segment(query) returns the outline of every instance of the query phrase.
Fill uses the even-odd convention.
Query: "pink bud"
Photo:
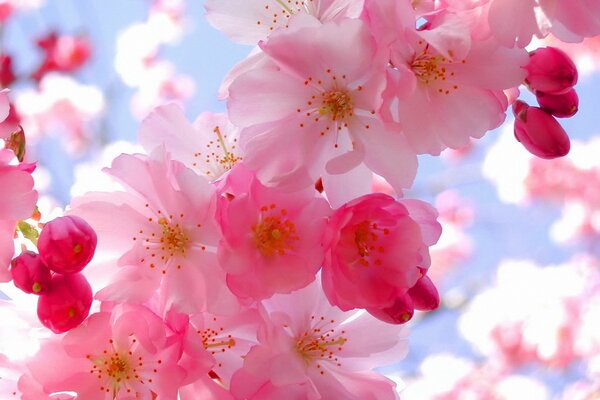
[[[414,311],[414,306],[411,297],[406,293],[405,293],[398,296],[393,304],[388,307],[380,309],[366,309],[369,313],[378,319],[385,322],[395,324],[403,324],[409,321],[413,317]]]
[[[86,279],[82,274],[77,273],[67,275],[55,274],[52,278],[50,291],[41,295],[38,300],[37,313],[41,323],[55,333],[63,333],[79,325],[84,321],[88,314],[92,303],[92,291],[90,286]]]
[[[411,298],[414,304],[415,309],[423,311],[429,311],[437,309],[439,307],[440,301],[439,295],[436,287],[428,276],[425,275],[419,279],[413,287],[409,289],[408,294]]]
[[[550,113],[556,117],[562,118],[566,117],[570,117],[576,114],[578,110],[579,99],[575,89],[571,89],[563,94],[554,95],[556,94],[548,94],[541,92],[536,93],[537,99],[540,106],[543,110]]]
[[[517,140],[532,154],[545,159],[551,159],[565,156],[570,151],[570,141],[568,136],[562,127],[554,117],[541,109],[537,107],[531,107],[522,101],[518,101],[513,104],[513,110],[515,117],[514,133]]]
[[[26,251],[21,254],[12,260],[10,271],[13,279],[14,285],[26,293],[40,295],[48,292],[50,288],[50,284],[52,276],[51,272],[43,262],[39,255],[30,251]]]
[[[578,74],[576,66],[567,54],[557,48],[549,47],[537,49],[530,53],[530,59],[528,64],[525,68],[528,73],[525,81],[532,91],[536,92],[540,91],[545,93],[556,94],[564,93],[574,86],[577,82]]]
[[[97,238],[96,234],[89,224],[79,217],[75,216],[63,216],[55,219],[47,223],[41,231],[38,242],[38,247],[41,257],[49,268],[58,273],[75,273],[81,271],[91,260],[94,254],[97,242]]]

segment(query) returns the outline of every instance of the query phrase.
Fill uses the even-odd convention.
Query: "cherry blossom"
[[[336,398],[381,400],[398,398],[392,382],[370,371],[372,367],[395,361],[403,356],[405,348],[402,328],[377,321],[365,313],[347,313],[331,307],[323,295],[317,283],[287,295],[276,295],[262,302],[264,322],[258,332],[259,344],[253,347],[244,359],[243,367],[232,376],[231,391],[236,399],[275,399],[283,397],[302,399]]]
[[[321,243],[330,209],[326,201],[312,188],[287,193],[263,186],[251,173],[240,166],[233,170],[220,190],[221,194],[219,216],[219,222],[223,236],[219,244],[218,255],[221,266],[227,273],[227,285],[240,298],[249,297],[255,299],[267,298],[276,293],[287,293],[305,286],[314,280],[324,258],[324,250]]]
[[[194,123],[190,124],[185,117],[181,108],[173,103],[157,108],[142,121],[139,134],[140,142],[149,153],[162,145],[175,158],[197,173],[212,181],[220,178],[236,164],[244,158],[239,146],[239,131],[229,121],[225,114],[204,113],[198,117]]]
[[[279,28],[287,28],[289,19],[294,15],[300,13],[305,13],[314,17],[323,22],[342,20],[349,17],[358,17],[362,9],[363,0],[303,0],[299,1],[283,0],[208,0],[205,5],[207,12],[206,16],[209,23],[226,34],[234,41],[246,44],[255,44],[266,37]]]
[[[413,148],[419,153],[427,153],[437,155],[446,148],[459,148],[468,144],[470,138],[480,138],[489,130],[497,127],[504,121],[506,109],[509,103],[504,91],[522,83],[526,75],[522,67],[528,63],[527,53],[521,49],[509,49],[501,47],[492,39],[482,40],[477,38],[468,23],[468,16],[461,18],[453,14],[448,14],[421,29],[415,29],[417,17],[407,1],[374,0],[365,2],[365,14],[381,46],[389,52],[391,66],[388,70],[388,82],[384,96],[383,112],[387,119],[399,123]],[[426,109],[426,114],[413,111]]]
[[[354,308],[385,309],[393,305],[397,298],[407,293],[425,274],[430,262],[428,248],[437,241],[442,230],[436,219],[436,212],[428,204],[415,200],[395,200],[391,197],[383,194],[373,194],[358,198],[337,210],[331,218],[324,243],[326,254],[322,275],[323,287],[329,300],[343,310],[349,310]],[[409,319],[410,309],[404,322]]]
[[[224,286],[224,274],[218,266],[214,251],[218,240],[218,233],[214,218],[215,203],[214,190],[207,181],[178,162],[170,160],[160,153],[151,157],[140,155],[123,155],[117,158],[107,172],[123,184],[128,192],[100,193],[91,194],[73,202],[74,214],[82,216],[97,231],[99,247],[120,257],[118,263],[121,267],[109,286],[96,295],[103,300],[138,302],[147,301],[159,287],[166,307],[176,307],[179,311],[192,312],[203,311],[223,302],[235,306],[235,300]]]
[[[350,171],[362,162],[374,172],[382,176],[398,190],[411,184],[416,170],[416,158],[402,134],[386,126],[377,115],[385,82],[384,69],[386,60],[379,54],[376,44],[366,25],[358,20],[344,20],[338,23],[332,22],[320,25],[315,22],[272,34],[267,42],[261,46],[268,58],[267,62],[237,77],[230,86],[228,106],[231,121],[242,129],[240,133],[247,166],[256,171],[259,179],[266,185],[302,187],[314,184],[324,170],[331,174],[340,174]],[[315,63],[308,60],[319,60]]]
[[[47,394],[58,392],[75,392],[79,397],[92,400],[101,399],[151,398],[153,394],[161,398],[175,398],[179,386],[185,377],[186,371],[177,364],[179,356],[177,343],[169,340],[169,333],[162,320],[146,308],[135,306],[118,306],[111,312],[102,312],[93,314],[79,327],[71,331],[62,338],[54,338],[44,343],[42,347],[35,357],[27,363],[29,378],[41,385]],[[23,399],[35,399],[30,394],[24,393]],[[47,368],[51,364],[55,368]]]

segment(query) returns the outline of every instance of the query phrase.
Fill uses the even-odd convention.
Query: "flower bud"
[[[39,296],[37,308],[38,317],[42,324],[51,330],[55,333],[62,333],[74,328],[82,323],[88,315],[92,301],[92,290],[87,280],[82,274],[77,273],[65,275],[56,274],[52,277],[51,286],[51,290]]]
[[[39,255],[30,251],[26,251],[21,254],[12,260],[10,272],[15,286],[26,293],[40,295],[48,292],[50,288],[50,284],[52,276],[51,272],[43,262]]]
[[[575,89],[571,89],[563,94],[556,95],[539,92],[536,94],[537,100],[541,108],[545,111],[557,117],[561,118],[570,117],[576,114],[578,110],[579,99]]]
[[[517,140],[532,154],[545,159],[551,159],[565,156],[570,151],[570,141],[568,136],[562,127],[554,117],[541,109],[537,107],[531,107],[521,101],[518,101],[513,104],[513,110],[515,117],[514,133]]]
[[[47,223],[42,230],[38,242],[38,247],[41,257],[49,268],[54,271],[62,274],[79,272],[90,262],[94,254],[97,242],[97,236],[93,229],[82,218],[75,216],[63,216],[55,219]]]
[[[408,322],[413,316],[414,310],[427,311],[435,310],[439,307],[440,301],[439,295],[435,286],[429,277],[423,275],[416,283],[413,287],[397,296],[394,302],[391,306],[379,309],[373,308],[366,309],[370,314],[383,321],[394,324],[402,324]]]
[[[373,316],[382,321],[393,324],[403,324],[412,319],[414,312],[414,305],[413,301],[408,293],[403,293],[397,297],[391,306],[379,309],[373,308],[368,308],[367,311]]]
[[[415,309],[423,311],[429,311],[437,309],[440,303],[440,298],[436,287],[428,276],[425,275],[419,279],[415,285],[408,291],[408,294],[412,299]]]
[[[576,66],[567,54],[557,48],[549,47],[537,49],[530,53],[529,63],[525,68],[528,73],[525,82],[534,93],[541,92],[552,94],[560,94],[565,92],[572,88],[576,83],[578,78],[578,74]]]

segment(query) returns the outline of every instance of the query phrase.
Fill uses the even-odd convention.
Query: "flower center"
[[[446,60],[446,58],[440,55],[432,55],[427,53],[427,47],[423,53],[415,57],[410,67],[418,79],[425,84],[429,84],[430,82],[439,80],[444,81],[447,79],[446,74],[446,68],[442,65]]]
[[[331,362],[338,366],[341,365],[336,356],[336,352],[342,351],[344,346],[348,339],[344,337],[345,331],[341,331],[337,334],[335,328],[326,328],[330,325],[335,325],[335,320],[327,320],[323,317],[317,319],[313,316],[311,319],[318,321],[315,326],[295,339],[295,350],[302,358],[307,365],[312,365],[314,362],[322,375],[324,373],[318,361],[326,361]]]
[[[277,214],[276,205],[272,204],[270,207],[265,206],[261,208],[262,214],[260,222],[252,227],[254,241],[258,249],[263,256],[270,257],[274,255],[284,255],[286,251],[293,250],[293,242],[300,239],[296,234],[295,223],[286,218],[287,212],[285,209],[281,209]]]
[[[224,328],[215,329],[211,328],[208,328],[197,332],[200,334],[203,345],[206,350],[210,351],[213,355],[219,352],[224,352],[228,349],[233,348],[236,344],[236,343],[231,334],[225,335],[223,333]]]
[[[354,108],[352,98],[346,91],[340,90],[334,90],[321,93],[322,101],[321,106],[318,110],[320,115],[329,115],[333,121],[344,120],[353,115]]]
[[[131,394],[137,393],[136,387],[140,384],[154,381],[151,376],[158,373],[157,365],[150,364],[161,364],[162,360],[149,363],[141,356],[134,356],[134,352],[137,345],[137,339],[131,338],[129,351],[120,351],[116,349],[114,341],[110,338],[108,349],[106,349],[98,356],[87,355],[86,357],[92,364],[92,368],[88,371],[98,379],[100,392],[111,393],[115,399],[122,388]]]
[[[217,179],[232,168],[238,162],[243,158],[237,154],[239,151],[237,147],[238,138],[228,138],[227,134],[223,134],[219,126],[215,126],[212,131],[216,136],[216,140],[210,140],[206,145],[206,149],[193,154],[196,159],[192,164],[193,167],[199,168],[201,173],[212,179]],[[203,164],[207,169],[202,169]]]
[[[383,229],[379,228],[377,224],[369,221],[364,221],[356,226],[354,233],[354,242],[356,246],[359,258],[357,259],[358,263],[368,268],[372,260],[376,266],[382,265],[382,260],[377,256],[385,252],[384,246],[378,244],[381,232],[385,235],[389,235],[389,229],[385,228]]]
[[[161,246],[161,250],[173,256],[177,253],[184,255],[190,241],[187,235],[180,225],[179,223],[172,224],[165,218],[160,218],[158,222],[162,229],[162,236],[160,240]]]

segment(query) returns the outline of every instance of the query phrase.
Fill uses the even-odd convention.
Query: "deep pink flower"
[[[80,272],[92,259],[95,252],[97,241],[97,237],[95,232],[91,226],[84,220],[77,216],[70,215],[57,218],[45,224],[40,234],[38,242],[38,249],[42,258],[47,266],[55,272],[63,274]]]
[[[578,72],[576,66],[568,55],[561,50],[554,47],[546,47],[544,48],[539,48],[531,52],[529,62],[525,68],[527,71],[526,84],[535,92],[542,92],[550,94],[561,94],[567,92],[577,83],[578,77]]]
[[[323,288],[330,302],[344,310],[356,308],[383,308],[392,306],[397,297],[413,287],[424,274],[430,263],[428,247],[436,243],[441,233],[441,225],[436,221],[437,213],[434,208],[426,203],[416,200],[396,200],[390,196],[383,194],[370,194],[356,199],[337,210],[331,218],[324,242],[326,253],[322,274]]]
[[[51,288],[51,272],[44,263],[39,255],[31,251],[27,251],[22,253],[12,260],[10,272],[15,286],[27,293],[40,294],[48,293]]]
[[[102,312],[93,314],[80,326],[66,334],[62,340],[52,340],[44,344],[36,356],[27,363],[31,379],[41,385],[48,394],[54,392],[76,392],[78,398],[89,400],[176,399],[178,389],[185,377],[186,371],[178,365],[180,344],[176,336],[172,336],[161,319],[145,307],[135,306],[118,306],[110,312]],[[202,358],[210,357],[205,352]],[[24,397],[28,400],[34,398]]]
[[[513,104],[513,111],[515,115],[515,119],[514,132],[517,139],[532,154],[545,159],[550,159],[562,157],[569,153],[570,147],[570,140],[566,132],[553,116],[538,107],[532,107],[521,101],[518,101]]]
[[[367,313],[344,312],[328,303],[319,284],[315,283],[288,295],[276,295],[262,302],[262,313],[264,321],[258,331],[258,344],[245,356],[242,368],[233,374],[231,390],[236,399],[254,400],[301,399],[392,400],[398,399],[394,383],[371,370],[376,366],[391,364],[403,358],[407,349],[402,326],[386,324],[373,318]]]
[[[51,290],[39,296],[37,310],[38,316],[43,325],[56,333],[62,333],[74,328],[82,323],[88,315],[92,301],[92,290],[86,278],[82,274],[77,273],[68,275],[57,274],[53,275],[50,284]]]
[[[241,166],[234,169],[221,190],[219,220],[223,237],[219,244],[218,255],[221,266],[227,273],[227,285],[237,296],[258,299],[268,298],[275,293],[287,293],[305,286],[314,280],[323,260],[324,254],[321,241],[330,209],[327,203],[312,187],[295,192],[283,192],[274,188],[267,188],[258,181],[253,174]]]
[[[237,76],[229,88],[228,108],[232,122],[241,128],[241,143],[247,166],[257,172],[257,177],[267,186],[287,186],[290,190],[312,186],[325,170],[328,174],[340,175],[352,170],[363,163],[374,172],[384,177],[397,190],[411,185],[416,172],[417,162],[416,156],[401,132],[383,123],[378,114],[385,82],[386,57],[379,49],[367,26],[362,21],[349,19],[321,24],[309,18],[304,18],[293,28],[273,33],[261,47],[266,56],[265,60]]]
[[[571,89],[563,94],[549,94],[541,92],[536,92],[536,97],[540,107],[545,111],[550,113],[556,117],[562,118],[574,116],[578,112],[579,99],[575,89]]]

